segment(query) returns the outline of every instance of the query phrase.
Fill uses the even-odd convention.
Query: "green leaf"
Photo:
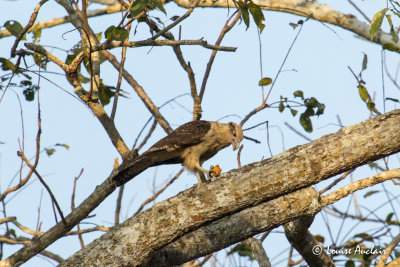
[[[238,244],[227,253],[228,255],[232,255],[233,253],[237,253],[241,256],[245,256],[249,257],[250,260],[255,260],[255,257],[253,251],[247,246],[241,243],[242,244]]]
[[[290,109],[291,113],[293,117],[297,115],[298,111],[294,109]]]
[[[300,90],[298,90],[293,93],[294,97],[299,97],[304,100],[304,95],[302,91]]]
[[[367,68],[368,59],[366,54],[364,52],[364,55],[362,63],[362,71],[366,70]]]
[[[388,100],[398,103],[400,102],[399,99],[391,98],[388,97],[384,99],[387,100]]]
[[[370,111],[374,111],[375,107],[375,103],[370,101],[367,102],[367,107]]]
[[[361,98],[364,102],[367,102],[368,98],[369,100],[369,95],[367,90],[364,86],[360,85],[358,87],[359,94]]]
[[[289,23],[289,24],[293,29],[294,31],[299,25],[295,23],[294,23]]]
[[[363,197],[366,198],[376,193],[379,193],[381,191],[371,190],[373,191],[368,191],[366,194],[365,193]]]
[[[50,155],[54,154],[55,151],[57,151],[53,148],[45,148],[45,150],[48,156],[52,156]]]
[[[264,86],[268,85],[272,83],[272,79],[267,77],[265,77],[261,79],[258,84],[260,86]]]
[[[388,214],[385,220],[387,223],[388,223],[392,221],[392,218],[394,214],[393,212],[392,212]]]
[[[400,52],[400,50],[395,44],[391,43],[384,43],[386,44],[382,44],[382,47],[383,49],[395,52]]]
[[[318,116],[323,114],[324,113],[325,105],[325,104],[318,103],[317,107],[318,107],[317,111],[315,115],[316,115]]]
[[[9,20],[4,23],[4,26],[12,35],[17,36],[23,31],[23,28],[21,24],[17,21],[13,20]],[[26,39],[24,35],[23,40],[25,40]]]
[[[241,13],[242,18],[246,26],[246,30],[248,29],[250,24],[249,15],[248,7],[242,2],[234,2],[237,3]]]
[[[265,25],[261,22],[265,20],[265,18],[261,9],[259,6],[251,2],[248,5],[248,7],[253,18],[253,19],[260,31],[261,34],[264,28],[265,28]]]
[[[35,92],[34,88],[30,87],[24,90],[23,91],[23,95],[24,95],[26,100],[28,101],[32,101],[34,100],[34,96]]]
[[[386,17],[389,23],[390,27],[390,31],[393,41],[397,44],[399,40],[399,39],[398,35],[393,26],[392,19],[391,20],[391,15],[389,14],[387,14]]]
[[[308,107],[312,108],[317,107],[319,103],[315,97],[311,97],[311,98],[305,101],[305,106]]]
[[[70,145],[57,143],[56,145],[55,143],[55,146],[59,146],[63,147],[68,150],[69,150],[70,147],[68,146]]]
[[[128,31],[125,29],[121,27],[110,26],[105,32],[105,35],[106,39],[112,41],[112,40],[117,41],[123,41],[127,39],[129,35]]]
[[[315,114],[314,109],[310,107],[308,107],[304,112],[303,114],[305,114],[305,116],[310,117],[310,116],[314,116]]]
[[[371,40],[372,41],[377,32],[380,30],[383,20],[383,19],[385,15],[388,10],[388,8],[384,8],[386,9],[383,9],[374,15],[374,16],[371,22],[369,29]]]
[[[302,127],[303,127],[306,132],[311,133],[313,131],[311,119],[304,113],[300,115],[300,123]]]
[[[33,56],[34,60],[36,65],[44,69],[46,69],[47,65],[47,64],[49,61],[49,59],[45,56],[41,54],[37,53],[34,53]]]
[[[278,108],[278,110],[282,113],[284,111],[285,107],[282,101],[280,101]]]
[[[355,267],[355,264],[353,260],[349,260],[345,263],[345,267]]]
[[[2,70],[6,71],[9,70],[16,71],[16,66],[10,61],[4,58],[0,58],[0,63],[2,63]]]
[[[130,10],[130,13],[131,17],[135,17],[140,14],[140,13],[146,9],[147,5],[149,0],[136,0],[133,4]]]
[[[165,8],[163,6],[162,2],[157,0],[150,0],[158,10],[162,11],[166,16],[167,14]]]
[[[85,83],[85,84],[90,82],[90,79],[86,77],[81,74],[78,74],[78,78],[80,82]]]
[[[110,90],[115,88],[105,85],[101,82],[100,86],[99,87],[99,98],[102,105],[105,106],[110,103],[110,99],[114,96],[114,91]]]
[[[36,28],[38,29],[33,30],[34,40],[33,42],[36,44],[38,44],[40,41],[42,30],[41,28]]]

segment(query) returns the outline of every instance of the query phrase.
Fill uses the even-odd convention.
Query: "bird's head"
[[[236,123],[230,122],[229,124],[231,137],[232,147],[233,145],[233,150],[235,150],[239,148],[240,143],[243,139],[243,132],[241,126],[237,125]]]

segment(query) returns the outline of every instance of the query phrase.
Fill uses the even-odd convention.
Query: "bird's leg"
[[[202,183],[207,181],[207,180],[203,172],[199,171],[195,171],[196,176],[198,180],[198,183]]]
[[[196,171],[195,169],[196,176],[200,184],[201,183],[205,182],[212,177],[209,176],[209,171],[205,169],[200,166],[197,166]],[[205,173],[207,175],[207,179],[205,175]]]

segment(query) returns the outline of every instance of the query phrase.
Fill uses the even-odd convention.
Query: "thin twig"
[[[260,111],[270,106],[264,101],[261,105],[250,112],[244,117],[240,123],[240,125],[242,128],[244,124],[254,115]]]
[[[216,46],[220,45],[226,33],[228,33],[233,27],[237,22],[241,16],[241,11],[240,13],[237,9],[228,19],[225,24],[215,44]],[[199,95],[200,101],[201,103],[203,98],[208,78],[214,61],[217,53],[217,50],[213,50],[208,63],[207,64],[206,70],[203,79]],[[230,21],[236,13],[238,14],[236,16],[231,23],[230,25],[229,23]]]
[[[208,44],[208,42],[204,40],[198,39],[200,40],[156,40],[146,39],[148,40],[134,41],[126,41],[106,42],[95,47],[91,50],[94,52],[96,51],[107,50],[120,47],[129,47],[136,48],[134,47],[159,46],[175,46],[180,45],[197,46],[201,46],[207,49],[223,51],[228,52],[234,52],[238,49],[235,47],[231,47],[214,45]]]
[[[116,89],[115,91],[113,104],[111,113],[110,117],[113,121],[114,120],[116,112],[119,95],[121,85],[122,81],[123,69],[124,63],[125,65],[127,47],[123,47],[122,49],[121,56],[121,63],[120,65],[118,79]],[[127,29],[128,35],[126,40],[128,40],[131,28],[131,24],[130,24]]]
[[[271,93],[274,86],[278,78],[285,63],[294,45],[300,34],[304,24],[305,23],[301,24],[299,30],[296,35],[286,54],[284,59],[277,73],[274,78],[269,91],[268,91],[267,95],[264,100],[264,102],[267,102],[268,99],[270,94]]]
[[[49,0],[41,0],[36,6],[27,25],[24,28],[17,36],[13,46],[12,45],[11,53],[11,57],[15,57],[16,53],[16,49],[20,41],[28,30],[32,27],[37,17],[39,10],[43,4],[47,2]]]
[[[156,128],[157,124],[157,122],[158,121],[154,120],[152,125],[149,130],[147,134],[137,148],[138,151],[146,144],[149,139]]]
[[[134,213],[133,217],[140,213],[143,210],[144,206],[153,201],[163,192],[181,175],[184,170],[184,168],[182,168],[165,186],[157,192],[151,197],[147,199],[147,200],[143,202],[136,212]]]
[[[270,122],[266,121],[267,137],[267,144],[271,157],[273,156],[270,144],[270,140],[269,129],[269,123]]]
[[[320,191],[319,192],[320,196],[321,195],[332,188],[333,187],[348,176],[349,174],[355,170],[356,169],[351,169],[353,170],[350,170],[341,175],[340,177],[336,179],[329,185],[325,188]]]
[[[258,144],[262,143],[258,140],[247,136],[243,136],[244,139],[252,141]]]
[[[239,149],[237,155],[237,160],[239,169],[242,165],[241,164],[241,152],[244,146],[242,145],[244,144],[242,144]]]
[[[34,167],[28,160],[22,152],[18,151],[17,154],[27,165],[32,170],[38,178],[49,194],[59,213],[64,223],[66,223],[65,220],[63,213],[56,199],[48,185],[45,182],[41,176]]]
[[[144,90],[132,76],[123,68],[123,75],[124,79],[128,82],[138,95],[160,125],[167,133],[171,133],[172,129],[167,121],[162,115],[157,107],[152,101],[151,99]],[[103,50],[101,53],[105,56],[108,61],[118,70],[120,69],[120,65],[121,65],[115,57],[115,56],[110,53],[109,51]]]
[[[303,138],[309,142],[313,141],[311,140],[313,139],[311,139],[295,129],[295,128],[290,125],[289,123],[285,122],[284,124],[290,129],[298,135]]]
[[[196,0],[193,4],[191,8],[189,8],[187,12],[182,16],[177,19],[169,25],[162,30],[155,34],[151,39],[154,40],[156,39],[177,25],[185,19],[192,13],[194,9],[200,1],[201,0]]]
[[[83,168],[82,168],[79,174],[74,178],[73,189],[72,195],[71,198],[71,211],[75,209],[75,201],[76,187],[78,179],[80,178],[83,173]],[[84,243],[83,238],[81,234],[79,234],[78,236],[79,242],[80,240],[81,248],[85,247],[84,246]],[[80,231],[80,225],[78,222],[77,227],[78,231]]]
[[[369,17],[351,0],[348,0],[348,2],[362,15],[370,24],[371,22],[371,21]]]
[[[137,137],[136,138],[134,143],[132,147],[132,150],[136,148],[137,150],[139,150],[136,146],[139,139],[141,135],[145,129],[148,124],[149,124],[153,117],[152,115],[146,122],[140,131]],[[181,94],[167,101],[157,108],[160,110],[166,105],[172,102],[178,103],[174,101],[177,99],[184,96],[189,95],[188,93],[183,93],[185,94]],[[143,144],[144,146],[143,140],[141,144],[141,145]]]

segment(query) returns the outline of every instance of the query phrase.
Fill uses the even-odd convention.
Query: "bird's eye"
[[[235,137],[237,136],[235,131],[233,134],[234,138]]]

